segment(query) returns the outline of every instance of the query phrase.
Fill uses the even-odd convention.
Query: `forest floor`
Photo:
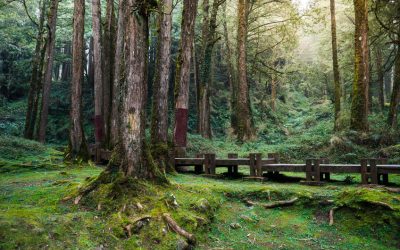
[[[286,178],[280,181],[256,182],[225,178],[213,179],[190,174],[182,174],[170,175],[171,186],[156,186],[150,183],[144,183],[142,192],[127,195],[127,199],[117,200],[111,206],[94,199],[81,202],[77,205],[63,199],[90,179],[99,175],[103,169],[92,164],[77,166],[66,165],[62,160],[62,153],[52,148],[48,148],[34,142],[11,137],[0,137],[0,249],[34,249],[43,248],[56,249],[65,248],[88,249],[169,249],[184,248],[186,243],[179,235],[167,230],[162,218],[162,213],[170,213],[179,225],[196,236],[198,249],[363,249],[400,249],[400,194],[382,187],[360,186],[358,176],[334,175],[334,180],[321,187],[307,186],[299,184],[296,179]],[[295,197],[300,198],[293,206],[281,208],[267,209],[261,205],[271,201],[291,199]],[[390,178],[392,188],[400,187],[400,176],[394,176]],[[334,214],[334,225],[329,225],[329,212],[332,207],[337,207]],[[244,200],[250,200],[260,205],[248,206]],[[132,232],[128,232],[127,225],[133,225]],[[137,222],[148,217],[149,221],[145,220],[138,226]],[[333,200],[333,204],[325,204],[325,200]],[[111,210],[106,207],[120,208]]]

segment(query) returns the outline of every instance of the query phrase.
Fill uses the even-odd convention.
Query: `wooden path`
[[[262,158],[262,153],[250,153],[248,158],[238,158],[238,155],[232,153],[226,158],[216,158],[216,154],[199,154],[194,158],[174,158],[174,164],[176,168],[194,166],[196,174],[216,175],[216,168],[227,168],[228,174],[237,175],[239,172],[238,166],[249,166],[250,176],[245,178],[252,179],[263,179],[263,174],[266,172],[270,174],[278,174],[281,172],[300,172],[305,173],[306,179],[306,183],[312,184],[319,183],[330,180],[330,173],[339,173],[360,174],[362,184],[388,184],[389,180],[389,174],[400,174],[400,165],[391,165],[387,164],[387,159],[382,158],[370,159],[362,159],[359,164],[332,164],[326,159],[307,159],[304,164],[298,164],[280,163],[277,153],[268,154],[267,158]],[[107,150],[91,148],[91,154],[97,162],[108,161],[111,157],[111,152]]]

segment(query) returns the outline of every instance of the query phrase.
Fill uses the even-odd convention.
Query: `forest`
[[[400,107],[400,0],[59,0],[0,0],[0,249],[338,249],[400,249]]]

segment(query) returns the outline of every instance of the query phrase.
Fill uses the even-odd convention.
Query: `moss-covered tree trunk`
[[[174,136],[175,153],[178,155],[184,155],[186,150],[187,134],[188,110],[189,98],[189,88],[190,72],[192,49],[193,45],[195,21],[197,10],[197,0],[183,0],[182,27],[180,45],[179,54],[176,67],[175,88],[175,113]]]
[[[336,26],[335,0],[330,0],[331,23],[331,27],[332,47],[332,62],[333,66],[334,84],[334,104],[335,108],[334,110],[335,114],[334,119],[334,130],[338,130],[338,121],[341,109],[341,90],[340,77],[338,59],[337,43]]]
[[[397,124],[397,118],[398,108],[400,100],[400,52],[399,45],[397,45],[397,54],[395,63],[394,68],[394,79],[392,92],[390,106],[388,117],[388,123],[392,128],[396,128]]]
[[[364,131],[368,130],[368,95],[369,73],[369,61],[368,38],[368,0],[354,0],[355,20],[355,52],[354,61],[355,65],[354,70],[354,77],[351,110],[351,128],[358,131]]]
[[[24,137],[28,139],[33,139],[36,121],[37,111],[37,105],[35,111],[35,101],[40,94],[40,85],[43,60],[44,59],[42,55],[45,48],[43,38],[45,30],[44,29],[44,24],[46,5],[46,1],[42,0],[39,3],[40,8],[38,28],[38,33],[36,39],[36,44],[33,61],[32,62],[32,70],[30,82],[30,86],[28,96],[28,102],[26,114],[24,134]]]
[[[125,9],[121,6],[125,6],[126,2],[125,0],[119,0],[118,19],[117,29],[116,36],[115,55],[114,64],[114,76],[112,86],[112,108],[110,116],[110,147],[116,146],[119,140],[119,117],[120,113],[119,109],[120,101],[120,87],[123,80],[123,67],[124,57],[123,53],[124,45],[125,23],[125,17],[124,13]]]
[[[66,159],[74,161],[77,160],[86,160],[89,158],[88,149],[84,133],[82,122],[82,89],[84,69],[84,49],[85,45],[84,40],[84,26],[85,4],[85,0],[74,0],[74,7],[73,30],[72,69],[71,92],[70,131],[69,140],[69,147],[66,154]]]
[[[54,51],[55,51],[56,33],[57,14],[58,8],[58,0],[52,0],[51,2],[49,15],[48,16],[48,21],[47,25],[48,29],[47,43],[46,54],[46,65],[43,83],[41,111],[39,126],[38,131],[38,141],[45,143],[46,132],[48,117],[48,113],[50,98],[50,90],[52,79],[53,73]]]
[[[172,18],[172,0],[164,0],[159,2],[158,11],[158,46],[156,58],[156,68],[153,89],[153,95],[151,127],[151,144],[153,156],[159,165],[164,170],[173,170],[168,168],[168,89],[170,76],[171,54],[171,40]]]
[[[112,101],[114,93],[112,92],[112,88],[114,76],[114,61],[115,45],[116,41],[115,36],[115,24],[114,1],[112,0],[107,0],[106,11],[106,18],[104,27],[103,46],[104,44],[103,51],[103,103],[104,133],[104,147],[111,149],[110,138],[110,121],[112,106]]]
[[[246,50],[247,32],[247,20],[248,0],[238,0],[238,20],[237,43],[237,57],[238,79],[237,104],[235,108],[237,123],[237,129],[236,133],[239,141],[250,139],[252,136],[253,132],[250,108],[249,92],[249,88],[247,80]]]
[[[100,147],[102,145],[104,137],[104,132],[103,101],[103,88],[102,59],[101,36],[101,5],[100,0],[92,0],[92,25],[93,47],[94,76],[94,109],[95,115],[94,119],[95,129],[95,142],[97,147]]]

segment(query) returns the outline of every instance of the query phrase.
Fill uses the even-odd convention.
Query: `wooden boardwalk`
[[[237,154],[232,153],[226,158],[216,158],[216,154],[199,154],[193,158],[174,158],[174,164],[176,168],[194,166],[196,174],[216,175],[216,168],[227,168],[228,174],[237,175],[239,170],[238,166],[248,166],[250,174],[248,178],[261,179],[264,173],[275,174],[282,172],[298,172],[305,173],[306,181],[310,184],[329,180],[332,173],[339,173],[360,174],[362,184],[388,184],[389,180],[389,174],[400,174],[400,165],[393,165],[387,164],[387,159],[382,158],[372,159],[362,159],[359,164],[343,164],[331,163],[326,159],[307,159],[304,164],[298,164],[280,163],[278,154],[274,153],[268,154],[267,158],[262,158],[262,153],[250,153],[248,158],[238,158]],[[91,147],[91,154],[97,162],[108,161],[111,157],[111,151]]]

